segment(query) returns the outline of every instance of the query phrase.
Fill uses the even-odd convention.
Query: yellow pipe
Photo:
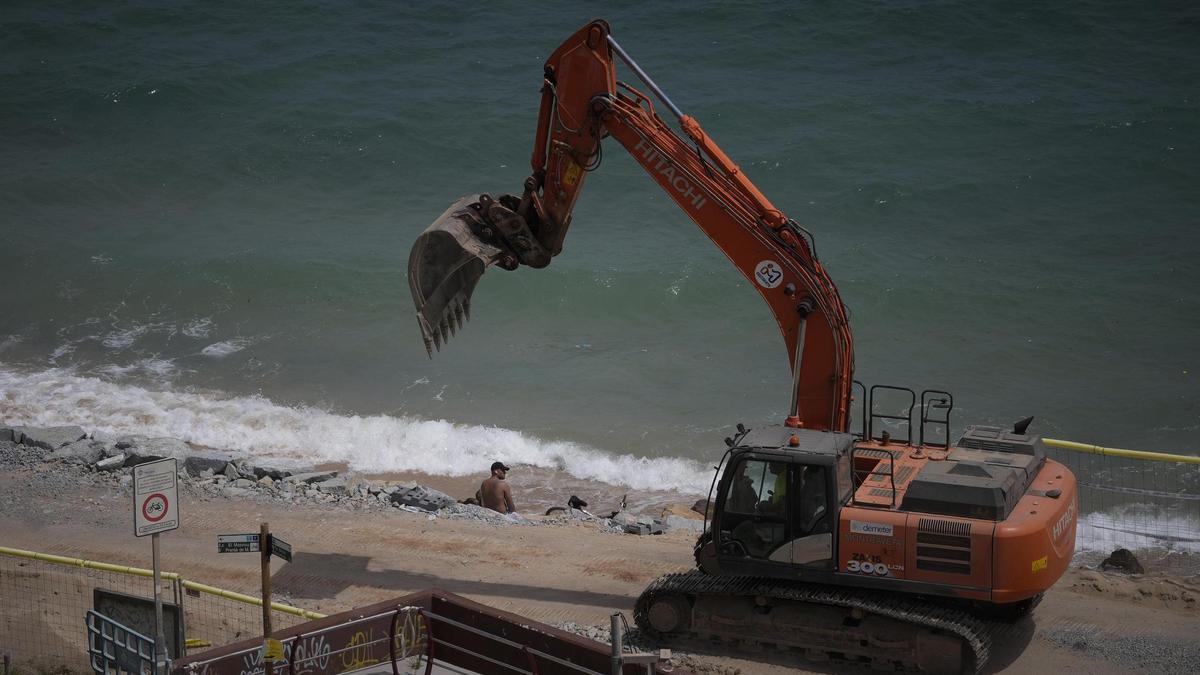
[[[105,563],[36,552],[0,546],[0,555],[5,555],[36,560],[49,563],[144,577],[153,577],[152,570],[128,566]],[[180,580],[185,588],[218,596],[231,600],[261,607],[262,599],[198,583],[181,579],[179,574],[171,572],[161,572],[160,577],[169,580]],[[274,602],[270,604],[273,610],[310,619],[323,618],[327,615]]]
[[[1093,445],[1053,439],[1042,439],[1047,446],[1079,452],[1151,461],[1196,464],[1200,464],[1200,457],[1194,456],[1113,448],[1109,448]]]
[[[0,546],[0,554],[37,560],[50,563],[111,572],[115,573],[146,577],[152,577],[154,573],[150,570],[129,566],[117,565],[75,558],[71,558]],[[159,574],[163,579],[174,580],[178,578],[178,574],[169,572],[163,572]]]
[[[198,583],[184,580],[182,585],[188,589],[213,595],[236,601],[261,607],[263,601],[259,598]],[[273,602],[270,604],[273,610],[305,618],[314,619],[323,618],[327,615]]]

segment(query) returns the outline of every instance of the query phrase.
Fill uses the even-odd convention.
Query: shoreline
[[[0,425],[0,443],[6,444],[10,462],[25,464],[32,462],[72,469],[66,473],[129,490],[133,466],[167,457],[176,459],[179,486],[203,498],[244,499],[261,503],[276,502],[292,505],[310,504],[354,511],[401,509],[444,518],[469,518],[501,524],[553,524],[565,519],[591,523],[604,530],[634,534],[660,534],[671,528],[696,533],[702,528],[703,514],[689,510],[689,504],[668,501],[672,495],[665,493],[656,501],[646,501],[626,509],[624,495],[611,512],[592,499],[576,509],[567,506],[568,496],[540,485],[535,470],[512,481],[517,498],[517,512],[506,516],[467,502],[475,494],[477,477],[442,476],[416,472],[363,473],[350,470],[346,462],[327,462],[311,465],[291,461],[277,462],[163,437],[95,435],[75,426],[42,428]]]

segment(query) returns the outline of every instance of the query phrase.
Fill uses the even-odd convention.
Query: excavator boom
[[[588,174],[598,165],[602,140],[610,136],[623,146],[667,194],[723,252],[768,303],[787,346],[793,379],[793,394],[786,425],[843,432],[849,424],[853,361],[852,339],[847,313],[836,287],[817,259],[811,235],[775,207],[703,130],[695,119],[684,114],[615,41],[606,22],[594,20],[577,31],[557,48],[546,62],[530,175],[521,194],[473,195],[460,199],[418,238],[409,257],[409,279],[421,332],[431,356],[458,329],[469,314],[471,294],[483,273],[495,264],[511,271],[519,266],[544,267],[561,251],[575,204]],[[622,60],[675,117],[683,134],[676,133],[656,112],[652,98],[616,79],[616,57]]]

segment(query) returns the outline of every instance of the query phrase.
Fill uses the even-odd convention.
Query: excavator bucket
[[[454,203],[418,237],[411,249],[408,266],[408,279],[416,309],[418,322],[429,357],[448,340],[470,315],[470,299],[476,284],[487,268],[507,256],[503,250],[484,241],[476,231],[480,221],[478,214],[471,206],[478,203],[479,195],[468,195]]]

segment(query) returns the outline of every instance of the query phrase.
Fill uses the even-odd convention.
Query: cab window
[[[783,516],[787,490],[787,464],[780,462],[770,462],[759,460],[750,460],[740,464],[731,485],[729,496],[725,506],[727,512],[754,515],[768,513],[777,513]]]
[[[828,486],[827,479],[827,468],[823,466],[810,465],[799,468],[798,486],[797,521],[795,525],[796,536],[806,536],[819,533],[829,532],[829,518],[826,519]]]

